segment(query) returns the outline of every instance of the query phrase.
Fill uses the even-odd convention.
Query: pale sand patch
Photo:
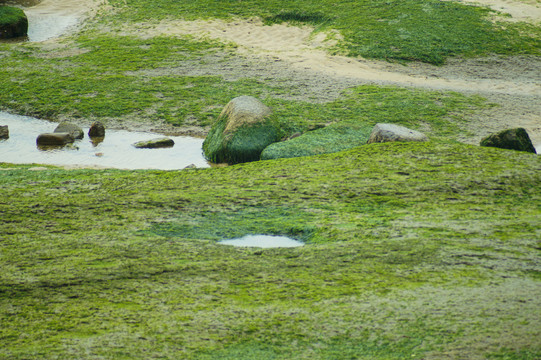
[[[477,4],[489,7],[494,10],[511,15],[511,18],[497,18],[501,20],[513,21],[517,22],[519,21],[533,23],[537,23],[541,22],[541,2],[537,0],[521,0],[517,1],[507,0],[453,0],[459,2],[476,5]]]
[[[24,9],[29,21],[28,37],[30,41],[43,41],[56,38],[64,34],[70,29],[74,28],[85,19],[94,15],[103,0],[64,0],[60,1],[54,0],[44,0],[36,5]]]
[[[290,66],[303,69],[309,69],[335,76],[342,77],[354,78],[367,82],[372,82],[446,90],[461,91],[465,89],[472,91],[512,94],[532,95],[541,94],[541,83],[525,82],[518,83],[514,80],[498,79],[463,80],[456,78],[452,79],[432,78],[419,74],[411,75],[390,71],[388,63],[379,61],[372,61],[360,58],[353,58],[342,56],[330,55],[325,49],[330,44],[327,40],[327,34],[322,33],[312,36],[314,28],[307,26],[299,27],[282,24],[275,24],[271,26],[265,26],[257,20],[239,20],[232,22],[220,20],[213,20],[207,21],[199,20],[197,21],[163,21],[154,28],[150,28],[143,26],[134,28],[132,32],[143,36],[170,35],[189,35],[199,38],[209,38],[229,42],[238,45],[238,53],[247,56],[271,56],[288,62]],[[336,37],[332,34],[331,39]]]

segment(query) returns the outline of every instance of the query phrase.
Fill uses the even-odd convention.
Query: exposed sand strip
[[[464,3],[475,5],[477,4],[489,7],[494,10],[511,15],[511,18],[501,18],[501,20],[514,21],[521,21],[535,24],[541,22],[541,2],[537,0],[521,0],[517,1],[507,0],[453,0]]]

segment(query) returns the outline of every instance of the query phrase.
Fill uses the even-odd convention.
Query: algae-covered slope
[[[1,164],[0,281],[0,357],[14,359],[93,358],[278,359],[292,358],[329,359],[479,358],[532,359],[541,357],[540,317],[541,295],[540,276],[541,158],[532,154],[454,144],[392,144],[367,145],[336,154],[250,163],[223,168],[174,171],[65,170],[54,168],[32,171],[30,166]],[[216,240],[248,233],[284,234],[307,242],[304,247],[264,250],[216,245]]]

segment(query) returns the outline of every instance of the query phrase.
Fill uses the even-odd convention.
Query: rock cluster
[[[44,133],[39,135],[36,140],[37,145],[41,147],[47,147],[64,146],[74,142],[75,140],[84,138],[84,132],[82,128],[72,123],[66,122],[62,122],[55,128],[53,133]],[[102,123],[97,122],[91,125],[89,132],[89,137],[101,139],[105,136],[105,129]]]

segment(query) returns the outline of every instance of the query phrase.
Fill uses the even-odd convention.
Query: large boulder
[[[84,134],[83,129],[76,125],[68,122],[62,122],[55,128],[54,133],[70,133],[74,138],[75,139],[82,139],[84,138]]]
[[[7,125],[2,125],[4,126],[0,126],[0,139],[8,139],[9,137],[9,129]]]
[[[399,125],[383,123],[377,123],[374,127],[366,144],[386,142],[421,142],[428,141],[428,138],[422,133]]]
[[[74,137],[69,133],[43,133],[38,136],[36,142],[38,146],[63,146],[70,143],[74,143]]]
[[[174,142],[172,139],[165,137],[162,138],[154,139],[146,141],[141,141],[134,144],[132,145],[136,148],[145,148],[147,149],[164,148],[174,147]]]
[[[259,160],[262,151],[269,145],[280,140],[280,127],[273,115],[272,110],[257,99],[250,96],[240,96],[230,101],[225,107],[203,143],[203,150],[206,157],[211,161],[217,163],[227,163],[232,164]]]
[[[512,150],[523,151],[532,153],[536,154],[536,151],[527,132],[524,128],[516,128],[502,131],[488,136],[481,140],[480,145],[486,147],[493,147]]]
[[[92,124],[90,128],[88,133],[89,137],[96,137],[100,138],[105,136],[105,128],[103,124],[101,122],[97,121],[93,123]]]
[[[0,39],[6,39],[19,37],[27,35],[28,27],[28,20],[24,12],[20,9],[13,7],[0,5]]]

